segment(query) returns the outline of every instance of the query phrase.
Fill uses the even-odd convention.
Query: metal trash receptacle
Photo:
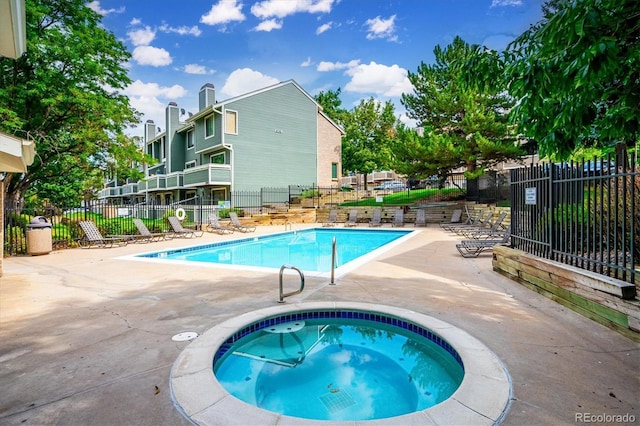
[[[52,225],[44,216],[35,216],[27,226],[26,234],[27,246],[27,254],[32,255],[41,255],[50,253],[52,250]]]

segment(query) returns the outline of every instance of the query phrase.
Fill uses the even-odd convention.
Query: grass
[[[443,198],[455,198],[461,194],[460,190],[456,188],[452,188],[448,189],[423,189],[405,190],[386,195],[382,197],[382,202],[378,202],[376,198],[367,198],[356,201],[351,201],[340,204],[345,207],[352,206],[371,206],[394,205],[411,205],[424,200],[437,196],[439,201]]]

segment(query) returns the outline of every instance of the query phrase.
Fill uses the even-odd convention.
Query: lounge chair
[[[477,228],[473,227],[462,229],[456,231],[457,234],[463,236],[468,239],[476,239],[489,238],[493,236],[497,233],[502,234],[506,229],[502,224],[507,215],[507,212],[501,212],[499,216],[494,221],[490,221],[484,226],[480,226]]]
[[[138,230],[139,234],[134,241],[139,242],[155,242],[163,240],[170,238],[171,234],[165,233],[152,233],[140,218],[134,218],[133,221],[134,224]]]
[[[381,208],[376,208],[378,209],[374,209],[373,213],[372,218],[369,222],[369,226],[372,227],[378,227],[382,225],[381,218]]]
[[[255,226],[247,226],[242,224],[239,219],[236,213],[232,211],[229,212],[229,217],[231,221],[231,225],[234,230],[237,230],[244,233],[249,232],[254,232],[256,228]]]
[[[403,227],[404,225],[404,213],[403,209],[396,209],[394,217],[392,224],[393,227]]]
[[[205,228],[207,232],[215,232],[221,235],[224,234],[229,234],[234,232],[235,230],[234,228],[223,225],[219,222],[218,214],[216,213],[209,214],[207,223]]]
[[[349,216],[347,220],[344,224],[345,227],[356,227],[357,225],[357,221],[358,211],[357,209],[353,209],[349,211]]]
[[[104,238],[93,221],[80,221],[78,223],[85,236],[77,240],[78,243],[81,248],[89,248],[93,247],[108,248],[116,246],[125,246],[129,242],[134,241],[134,236],[130,235],[111,235]]]
[[[451,224],[444,229],[446,229],[451,232],[458,233],[468,229],[478,229],[484,226],[487,226],[487,223],[489,223],[491,218],[494,214],[494,212],[490,210],[486,211],[487,212],[480,211],[470,219],[470,223],[456,224]]]
[[[178,217],[174,216],[169,216],[168,220],[172,229],[171,232],[173,237],[190,238],[196,237],[200,237],[205,233],[202,231],[200,231],[183,227],[183,226]]]
[[[414,224],[414,226],[426,226],[426,213],[424,209],[420,208],[416,210],[416,218]]]
[[[337,220],[337,213],[338,213],[336,209],[332,209],[329,213],[329,216],[326,222],[324,222],[322,226],[325,227],[331,227],[336,226]]]
[[[462,240],[460,243],[456,244],[456,248],[463,257],[476,257],[485,250],[492,250],[494,246],[508,243],[511,234],[505,231],[500,238],[482,239],[476,239]]]
[[[447,222],[441,222],[440,225],[442,228],[446,228],[448,225],[455,224],[460,224],[461,219],[462,215],[462,209],[454,209],[451,216],[450,220]]]

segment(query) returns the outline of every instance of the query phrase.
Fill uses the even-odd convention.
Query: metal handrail
[[[279,299],[278,303],[284,303],[284,298],[294,295],[299,294],[303,291],[305,282],[304,274],[300,269],[294,266],[285,264],[281,266],[279,273]],[[283,293],[283,277],[285,269],[291,269],[296,271],[299,273],[301,280],[301,284],[299,289],[295,291],[288,293]]]
[[[335,267],[336,263],[337,247],[337,241],[335,236],[333,237],[332,246],[332,258],[331,263],[332,261],[331,268],[331,278],[330,283],[331,285],[335,285],[334,278]]]

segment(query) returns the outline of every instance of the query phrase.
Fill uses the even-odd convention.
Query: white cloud
[[[168,51],[162,48],[158,48],[150,46],[137,46],[134,50],[132,54],[133,59],[140,65],[149,65],[157,67],[171,64],[173,61]]]
[[[302,67],[310,67],[308,66],[312,65],[311,57],[309,57],[299,65]]]
[[[186,94],[186,90],[181,86],[177,84],[169,87],[163,87],[155,83],[145,83],[140,80],[136,80],[127,87],[124,92],[129,96],[144,97],[162,97],[170,99],[182,98]]]
[[[140,25],[142,21],[138,18],[134,18],[130,21],[130,25],[133,26]]]
[[[146,28],[141,29],[133,30],[127,33],[130,40],[134,46],[138,46],[149,45],[155,38],[155,31],[148,26],[144,27]]]
[[[124,6],[117,9],[113,8],[111,9],[103,9],[100,5],[100,1],[95,0],[88,3],[87,2],[87,7],[88,7],[95,12],[103,16],[105,16],[112,13],[123,13],[125,10]]]
[[[184,72],[190,74],[197,74],[202,75],[206,74],[213,73],[213,72],[207,70],[204,66],[197,64],[188,64],[184,66]]]
[[[414,89],[407,76],[407,71],[397,65],[387,66],[382,64],[378,64],[372,61],[368,64],[362,64],[347,70],[347,74],[351,76],[351,80],[345,86],[345,91],[349,92],[364,93],[372,93],[379,95],[390,97],[397,97],[404,93],[409,93]]]
[[[273,30],[277,30],[282,28],[282,21],[278,21],[275,19],[271,19],[263,21],[254,28],[254,31],[260,31],[269,32]]]
[[[316,29],[316,35],[322,34],[332,28],[333,23],[331,21],[320,26]]]
[[[521,6],[522,4],[522,0],[493,0],[491,5],[490,7],[511,6]]]
[[[238,3],[238,0],[220,0],[218,3],[213,5],[210,11],[206,14],[201,16],[200,22],[209,25],[223,25],[235,21],[240,22],[245,20],[245,16],[242,12],[243,3]]]
[[[234,71],[230,74],[221,89],[221,92],[229,97],[237,96],[259,89],[279,83],[279,80],[273,77],[262,74],[249,68],[242,68]]]
[[[389,18],[385,20],[380,18],[380,16],[372,19],[368,19],[365,24],[368,26],[368,32],[366,38],[371,40],[372,39],[379,39],[377,38],[387,39],[391,41],[396,41],[398,37],[394,34],[395,32],[395,21],[396,15],[394,15]]]
[[[333,62],[322,61],[318,64],[317,69],[318,72],[326,72],[352,68],[356,67],[360,64],[360,60],[352,60],[347,63],[338,62],[332,63]]]
[[[265,0],[254,4],[251,8],[251,13],[255,16],[262,19],[273,17],[282,18],[297,13],[330,13],[333,3],[337,0]]]
[[[196,37],[200,36],[202,33],[198,26],[186,27],[188,26],[172,27],[165,23],[163,23],[158,29],[163,32],[168,33],[176,33],[180,35],[192,35]]]

